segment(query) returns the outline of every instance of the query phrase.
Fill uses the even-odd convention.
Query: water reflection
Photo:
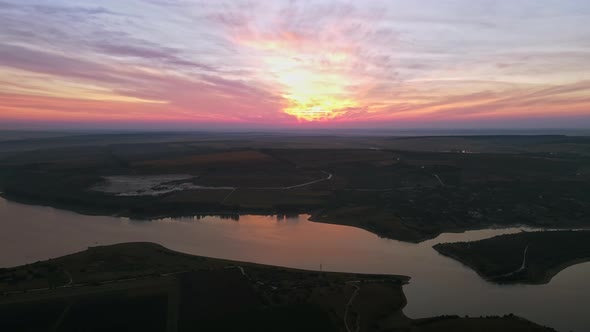
[[[216,218],[224,220],[229,220],[240,221],[240,214],[200,214],[186,217],[169,217],[156,220],[157,221],[181,221],[179,222],[188,221],[195,221],[208,218]],[[140,223],[144,223],[144,220],[134,220],[135,222]]]
[[[501,234],[519,232],[521,228],[474,231],[457,234],[444,234],[433,240],[418,244],[414,244],[384,239],[358,228],[310,222],[306,216],[285,215],[277,216],[203,216],[174,219],[170,218],[149,222],[139,222],[120,218],[83,216],[74,213],[43,207],[21,205],[0,199],[0,266],[11,266],[64,255],[91,246],[133,241],[147,241],[159,243],[174,250],[205,256],[316,270],[322,265],[322,270],[410,275],[412,282],[404,288],[409,303],[405,311],[411,317],[424,317],[445,314],[456,314],[473,316],[514,313],[543,324],[565,331],[589,331],[590,323],[586,310],[590,305],[590,263],[573,266],[562,272],[549,285],[535,286],[499,286],[484,281],[474,272],[455,261],[440,255],[430,247],[435,243],[474,240]]]
[[[188,221],[195,221],[210,218],[226,220],[230,220],[239,221],[242,215],[238,214],[201,214],[197,215],[180,217],[170,217],[154,220],[151,221],[181,221],[179,222]],[[272,217],[279,221],[287,221],[298,222],[300,218],[300,214],[273,214],[271,215],[257,215],[257,217]],[[146,221],[140,220],[133,220],[136,222],[141,223]]]

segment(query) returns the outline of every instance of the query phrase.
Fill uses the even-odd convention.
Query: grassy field
[[[5,198],[26,203],[54,206],[87,214],[113,215],[144,219],[210,214],[269,214],[300,213],[311,214],[314,221],[357,226],[389,238],[415,242],[435,237],[440,233],[497,226],[528,225],[536,227],[589,227],[590,205],[590,138],[561,136],[498,136],[420,137],[405,138],[380,136],[362,137],[265,135],[261,134],[162,133],[73,136],[0,142],[0,190]],[[181,188],[152,195],[121,195],[93,190],[114,177],[157,177],[180,174],[191,179],[156,185]]]
[[[525,283],[538,284],[547,283],[560,271],[574,264],[590,260],[590,231],[549,231],[547,232],[524,232],[516,234],[504,235],[473,242],[447,243],[434,245],[435,249],[442,254],[456,259],[472,268],[484,277],[495,282],[504,283]]]
[[[130,243],[109,246],[93,247],[85,251],[54,259],[0,271],[0,331],[138,331],[298,331],[510,331],[553,331],[516,317],[460,318],[455,316],[413,320],[404,316],[402,310],[407,303],[401,288],[410,278],[399,276],[348,274],[305,271],[186,255],[149,243]]]

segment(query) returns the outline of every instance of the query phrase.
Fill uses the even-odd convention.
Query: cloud
[[[100,7],[62,7],[46,5],[33,5],[29,7],[29,8],[43,14],[48,15],[61,15],[76,16],[83,15],[81,16],[90,15],[94,16],[97,15],[120,15],[122,14]]]
[[[98,52],[114,56],[132,57],[144,60],[149,59],[159,61],[163,63],[175,66],[184,66],[209,71],[214,71],[215,69],[211,66],[199,63],[185,59],[177,55],[179,51],[175,49],[150,45],[144,42],[139,45],[105,42],[95,42],[92,47]]]
[[[284,113],[299,104],[294,114],[329,114],[325,118],[335,123],[395,121],[461,121],[479,118],[511,118],[518,115],[567,114],[590,115],[590,104],[587,78],[590,73],[588,25],[583,23],[590,18],[590,5],[568,3],[561,6],[529,2],[508,5],[497,2],[465,1],[446,2],[425,0],[419,4],[401,1],[378,1],[362,2],[343,0],[269,1],[147,0],[129,4],[112,0],[101,1],[100,5],[60,0],[49,3],[0,0],[0,94],[21,94],[18,104],[11,96],[11,112],[64,116],[98,118],[114,114],[107,107],[118,107],[132,118],[154,118],[155,113],[177,119],[217,119],[236,122],[297,123],[297,119]]]
[[[20,2],[17,4],[0,1],[0,10],[11,10],[15,11],[28,12],[29,14],[36,13],[44,15],[64,15],[70,17],[96,16],[105,15],[111,15],[115,16],[122,15],[121,13],[107,9],[107,8],[95,6],[90,7],[74,6],[60,6],[44,4],[27,4]]]
[[[161,74],[130,68],[121,68],[102,64],[58,54],[29,49],[17,46],[0,44],[0,61],[3,65],[31,72],[57,76],[66,79],[82,80],[80,82],[99,82],[110,88],[113,94],[133,97],[143,100],[166,101],[167,104],[184,110],[184,114],[191,116],[190,114],[225,113],[232,118],[239,118],[242,111],[242,118],[249,118],[257,114],[279,113],[280,105],[280,98],[274,96],[270,93],[241,81],[225,79],[219,77],[203,75],[197,75],[193,78]]]
[[[129,82],[112,73],[107,66],[60,54],[42,51],[16,45],[0,44],[0,65],[37,73],[41,73],[65,77],[110,83],[123,83]]]

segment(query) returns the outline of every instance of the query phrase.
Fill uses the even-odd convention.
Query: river
[[[45,207],[25,205],[0,199],[0,267],[9,267],[60,256],[82,250],[90,246],[136,241],[155,242],[177,251],[198,255],[298,268],[330,271],[408,275],[412,277],[411,283],[403,288],[409,301],[404,313],[413,318],[450,314],[477,316],[514,313],[541,324],[565,331],[585,332],[590,330],[590,263],[579,264],[562,271],[547,285],[522,285],[500,286],[485,281],[474,272],[453,260],[438,254],[432,247],[435,243],[476,240],[502,234],[518,232],[521,228],[483,230],[443,234],[435,239],[417,244],[384,239],[359,228],[310,222],[305,215],[290,218],[244,215],[238,221],[216,217],[168,219],[150,221],[135,221],[123,218],[81,215],[71,212]]]

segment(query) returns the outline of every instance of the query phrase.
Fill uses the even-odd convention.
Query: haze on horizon
[[[408,1],[247,1],[151,0],[135,1],[66,1],[0,0],[0,129],[60,127],[204,128],[262,128],[266,127],[303,128],[399,128],[562,127],[581,128],[590,126],[590,2],[582,0],[526,0],[515,2],[484,0],[440,1],[436,0]]]

